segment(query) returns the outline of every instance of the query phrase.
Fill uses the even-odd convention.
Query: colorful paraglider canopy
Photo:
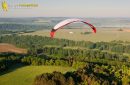
[[[55,33],[58,29],[63,28],[65,26],[74,22],[81,22],[86,24],[92,28],[95,34],[96,32],[96,28],[91,24],[84,20],[80,19],[67,19],[63,21],[62,21],[55,26],[51,31],[50,36],[51,34],[51,38],[53,38]]]

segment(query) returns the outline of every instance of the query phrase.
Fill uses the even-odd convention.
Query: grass
[[[18,68],[12,71],[7,73],[0,76],[0,85],[32,85],[35,77],[38,75],[42,74],[43,73],[52,73],[54,71],[58,71],[64,73],[68,71],[74,71],[74,69],[70,67],[66,67],[54,66],[24,66],[19,68]]]
[[[80,28],[82,29],[61,29],[56,32],[55,37],[56,38],[62,38],[71,40],[82,41],[82,40],[87,41],[98,42],[103,41],[107,42],[115,40],[130,41],[129,35],[130,37],[130,32],[126,31],[120,31],[116,30],[120,28],[103,28],[105,29],[101,28],[97,28],[97,32],[96,34],[92,33],[88,34],[81,34],[84,32],[89,32],[93,31],[89,28],[85,29]],[[42,30],[34,32],[30,33],[26,33],[22,35],[33,35],[46,36],[50,37],[50,30]],[[73,32],[73,34],[68,33],[70,32]]]

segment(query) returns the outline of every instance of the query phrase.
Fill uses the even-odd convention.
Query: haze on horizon
[[[3,12],[1,6],[0,9],[0,17],[33,17],[130,17],[130,0],[6,0],[10,7],[8,12]],[[35,8],[12,8],[11,6],[21,3],[34,3],[39,5],[39,7]]]

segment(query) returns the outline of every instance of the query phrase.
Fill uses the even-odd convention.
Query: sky
[[[130,0],[6,0],[9,6],[9,10],[6,12],[3,11],[0,4],[0,17],[130,17]],[[18,4],[22,4],[23,3],[30,3],[38,4],[38,7],[32,8],[25,8],[13,7]],[[3,1],[4,0],[0,0],[0,3]]]

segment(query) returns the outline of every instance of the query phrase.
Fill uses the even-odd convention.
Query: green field
[[[107,42],[115,40],[130,41],[130,37],[129,39],[130,34],[130,30],[126,28],[125,27],[124,31],[117,31],[121,28],[97,28],[97,32],[96,34],[92,33],[88,34],[81,34],[81,33],[85,32],[89,32],[93,31],[89,28],[85,29],[85,28],[81,29],[61,29],[56,32],[55,37],[56,38],[60,38],[72,40],[79,41],[83,41],[81,40],[87,41],[98,42],[103,41]],[[26,33],[23,35],[33,35],[46,36],[50,37],[50,30],[41,30],[39,31],[38,31],[30,33]],[[71,33],[72,32],[74,33]]]
[[[68,71],[74,71],[74,69],[70,67],[66,67],[54,66],[24,66],[19,68],[18,68],[14,70],[10,69],[10,72],[9,72],[5,74],[0,76],[0,85],[32,85],[33,82],[35,77],[38,75],[42,74],[43,73],[50,73],[54,71],[58,71],[64,73]]]

